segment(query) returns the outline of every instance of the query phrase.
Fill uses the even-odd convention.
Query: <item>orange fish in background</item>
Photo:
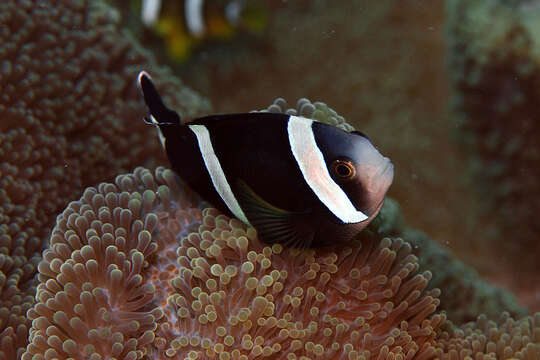
[[[196,47],[208,40],[226,40],[241,32],[258,34],[264,30],[267,20],[266,12],[261,2],[252,0],[248,1],[242,0],[220,1],[190,0],[177,1],[143,0],[139,3],[141,21],[147,27],[163,38],[168,55],[175,61],[185,61]]]

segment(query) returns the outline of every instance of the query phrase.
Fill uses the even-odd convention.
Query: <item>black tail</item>
[[[179,115],[174,111],[167,108],[163,102],[149,75],[146,71],[141,71],[138,76],[138,86],[142,93],[147,107],[148,107],[150,114],[158,123],[158,125],[181,125],[181,120]]]

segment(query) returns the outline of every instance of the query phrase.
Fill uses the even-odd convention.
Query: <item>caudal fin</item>
[[[181,125],[181,119],[177,112],[174,111],[167,108],[163,102],[162,99],[154,85],[149,74],[145,71],[141,71],[138,76],[137,82],[138,86],[142,93],[147,107],[148,107],[151,117],[151,122],[157,122],[156,125]]]

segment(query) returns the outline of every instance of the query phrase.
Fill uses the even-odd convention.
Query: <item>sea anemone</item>
[[[27,354],[41,354],[47,358],[54,355],[63,357],[99,355],[105,357],[140,358],[146,346],[154,341],[155,322],[162,316],[161,312],[154,304],[155,288],[147,278],[145,270],[149,265],[149,259],[159,260],[155,253],[166,255],[166,238],[159,242],[152,238],[160,230],[161,213],[173,216],[182,224],[194,221],[188,210],[188,200],[177,191],[176,180],[171,170],[157,169],[155,179],[149,171],[138,168],[133,175],[117,176],[117,185],[101,184],[96,188],[87,188],[80,201],[72,202],[58,218],[52,234],[49,249],[45,250],[39,269],[40,284],[37,289],[37,304],[28,312],[28,316],[33,322]],[[176,195],[173,203],[171,192]]]
[[[531,360],[540,358],[540,313],[517,320],[513,319],[507,312],[503,312],[497,321],[489,320],[483,315],[478,316],[477,320],[458,327],[448,322],[438,330],[436,357],[443,360],[464,359],[492,360],[503,359],[522,359]]]
[[[156,66],[155,61],[131,38],[122,34],[116,11],[101,1],[22,1],[6,0],[0,3],[0,182],[0,355],[21,354],[24,348],[30,323],[24,315],[34,302],[36,268],[54,220],[70,200],[78,198],[85,187],[113,179],[115,175],[143,164],[153,166],[164,160],[158,141],[146,141],[154,132],[140,120],[144,108],[135,85],[136,74],[142,67],[151,69],[159,86],[163,86],[169,102],[185,115],[191,116],[209,109],[208,103],[169,75],[167,70]]]
[[[318,101],[312,103],[308,98],[302,98],[298,99],[294,108],[289,108],[285,99],[281,98],[276,98],[271,105],[270,105],[265,109],[261,110],[262,112],[281,113],[300,116],[313,119],[328,124],[333,125],[349,132],[354,130],[354,127],[347,122],[344,117],[340,115],[333,109],[323,102]]]
[[[369,231],[362,233],[351,245],[308,250],[286,249],[279,245],[267,245],[260,242],[254,229],[211,208],[204,209],[170,170],[158,168],[153,175],[148,169],[138,168],[131,174],[117,176],[114,184],[106,183],[86,190],[80,200],[72,202],[58,218],[47,250],[40,265],[36,305],[27,312],[32,324],[29,346],[22,359],[45,358],[178,358],[250,359],[267,356],[277,359],[313,358],[328,359],[432,359],[489,359],[513,357],[531,359],[540,354],[540,314],[515,320],[505,313],[497,323],[480,316],[476,322],[459,327],[446,320],[444,313],[436,313],[440,290],[425,290],[432,273],[418,273],[418,263],[409,244],[401,239],[379,236]]]
[[[445,320],[444,315],[433,314],[438,304],[438,290],[425,291],[431,273],[417,273],[418,263],[409,245],[400,239],[380,238],[365,234],[356,244],[346,247],[303,251],[262,244],[257,238],[255,230],[212,209],[201,210],[195,207],[170,170],[157,169],[154,176],[146,169],[138,168],[133,174],[118,176],[114,184],[104,184],[86,190],[80,200],[72,203],[58,218],[50,243],[39,266],[40,283],[37,290],[37,304],[27,313],[32,322],[29,345],[22,359],[29,359],[36,355],[64,358],[81,356],[129,358],[174,356],[178,358],[215,357],[221,359],[245,359],[263,356],[342,358],[382,357],[426,358],[434,354],[435,329]]]
[[[261,355],[279,358],[311,357],[352,359],[372,354],[386,358],[390,356],[427,356],[432,350],[429,346],[434,337],[434,330],[445,318],[440,315],[429,316],[436,310],[438,290],[430,292],[424,291],[431,273],[416,274],[417,264],[409,245],[398,239],[365,237],[351,247],[303,251],[295,249],[284,249],[279,245],[268,246],[259,241],[253,228],[249,228],[236,219],[232,220],[212,209],[207,209],[203,211],[202,223],[197,232],[183,238],[174,258],[152,271],[155,279],[166,271],[169,275],[167,283],[170,288],[160,305],[165,315],[158,324],[157,339],[165,347],[157,354],[183,358],[192,353],[204,356],[226,358],[254,358]]]

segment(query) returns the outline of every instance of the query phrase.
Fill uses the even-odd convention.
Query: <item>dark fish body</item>
[[[279,155],[281,147],[288,146],[285,135],[286,131],[285,126],[288,116],[282,114],[255,113],[251,114],[237,114],[212,116],[201,118],[189,123],[190,126],[197,125],[205,126],[208,130],[213,149],[223,169],[224,173],[239,179],[249,179],[249,186],[264,199],[273,199],[272,204],[278,207],[294,211],[301,211],[305,205],[292,198],[280,195],[283,189],[289,189],[293,192],[301,194],[301,198],[307,198],[310,193],[305,187],[294,181],[294,177],[301,176],[300,171],[294,168],[295,164],[294,159],[291,154],[284,151]],[[201,153],[196,135],[189,126],[179,126],[175,130],[178,141],[167,142],[166,151],[172,167],[190,186],[222,211],[230,212],[220,196],[216,193],[207,170],[196,172],[192,169],[206,169]],[[250,136],[239,136],[239,129],[249,135]],[[261,164],[254,168],[248,164]],[[268,179],[272,179],[272,186],[269,186]],[[262,127],[265,131],[261,132]]]
[[[178,115],[164,106],[148,75],[143,72],[139,77],[139,84],[150,112],[150,120],[158,126],[164,139],[164,146],[173,170],[205,199],[222,211],[254,226],[263,241],[299,247],[321,246],[349,240],[375,217],[381,208],[385,194],[393,179],[393,165],[379,153],[363,134],[346,132],[336,127],[300,117],[273,113],[257,113],[214,115],[197,119],[185,125],[181,124]]]

